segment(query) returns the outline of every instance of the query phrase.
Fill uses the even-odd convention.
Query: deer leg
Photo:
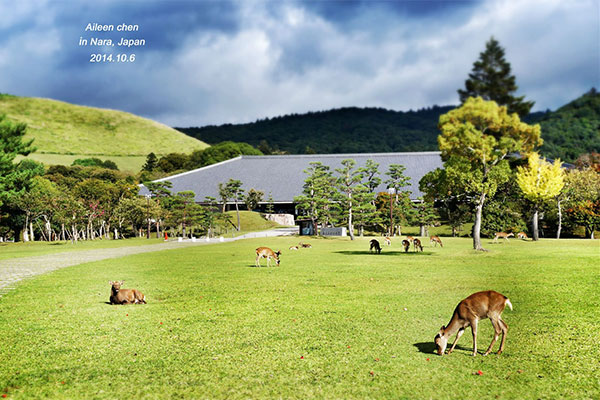
[[[494,328],[494,335],[492,341],[489,346],[487,350],[484,354],[484,356],[487,356],[491,351],[493,346],[497,340],[500,333],[503,332],[500,327],[498,321],[492,318],[490,318],[490,320]]]
[[[502,331],[502,338],[500,347],[497,353],[497,354],[501,354],[504,349],[505,342],[506,336],[508,330],[508,326],[500,317],[499,319],[500,327]]]
[[[471,325],[473,338],[473,351],[472,356],[476,356],[477,354],[477,333],[478,319],[476,318],[471,321]]]
[[[464,332],[464,328],[461,328],[457,333],[456,337],[450,349],[447,354],[450,354],[454,349],[459,339],[462,335]]]

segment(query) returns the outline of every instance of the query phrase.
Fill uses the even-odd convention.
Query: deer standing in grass
[[[256,258],[255,265],[260,268],[260,259],[263,258],[267,258],[267,267],[270,267],[270,260],[271,258],[275,259],[276,265],[277,266],[279,266],[280,262],[279,256],[281,255],[281,251],[274,252],[273,250],[267,247],[260,247],[256,249]]]
[[[123,286],[124,281],[109,281],[109,283],[112,287],[111,289],[110,304],[146,304],[146,299],[144,295],[139,291],[135,289],[121,289],[122,284]]]
[[[507,305],[512,311],[512,305],[510,301],[506,296],[494,291],[481,291],[473,294],[460,302],[455,309],[452,318],[447,326],[442,326],[439,332],[434,339],[438,354],[443,355],[446,349],[448,339],[457,331],[456,337],[448,353],[449,355],[454,349],[458,340],[464,332],[465,328],[471,326],[473,338],[473,356],[477,356],[477,331],[478,321],[481,319],[490,318],[495,331],[493,339],[484,356],[487,356],[491,351],[501,332],[502,338],[498,354],[501,354],[504,348],[508,326],[501,318],[501,314]]]
[[[442,248],[443,246],[441,239],[437,236],[433,235],[434,236],[430,236],[430,243],[432,243],[435,245],[433,246],[437,246],[438,243]]]
[[[498,232],[495,233],[494,242],[496,242],[497,244],[498,238],[502,238],[506,240],[508,243],[508,237],[513,236],[514,238],[514,233]]]
[[[524,240],[528,239],[528,236],[523,232],[519,232],[517,235],[518,238]]]
[[[405,252],[409,252],[408,251],[410,247],[410,242],[407,240],[402,240],[402,245],[404,249]]]
[[[415,252],[419,251],[423,252],[423,247],[421,243],[420,239],[416,238],[413,239],[413,244]]]

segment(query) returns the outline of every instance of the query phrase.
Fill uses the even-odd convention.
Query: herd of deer
[[[501,354],[504,349],[508,326],[502,319],[501,315],[506,306],[513,310],[511,302],[507,297],[495,291],[483,291],[472,294],[458,303],[448,324],[442,327],[434,339],[436,351],[441,356],[445,354],[449,338],[456,333],[455,339],[447,353],[450,354],[454,349],[458,341],[466,328],[471,327],[473,339],[473,356],[477,356],[477,332],[479,320],[489,318],[494,329],[494,336],[487,350],[483,355],[487,356],[491,351],[500,334],[502,334],[501,344],[497,354]],[[122,289],[123,281],[109,281],[111,288],[110,304],[146,304],[146,297],[137,289]],[[277,266],[279,266],[281,251],[274,251],[267,247],[257,247],[256,252],[256,258],[255,265],[260,267],[260,259],[267,258],[267,266],[270,266],[270,260],[274,259]],[[424,251],[420,239],[410,236],[401,242],[407,253],[412,242],[415,250]],[[370,242],[371,249],[381,253],[380,243],[373,238]],[[310,244],[300,242],[298,246],[291,246],[289,250],[297,250],[301,248],[312,248]],[[430,237],[430,241],[435,247],[439,243],[443,247],[441,239],[435,235]],[[507,240],[509,236],[515,236],[511,233],[497,232],[495,239],[501,237]],[[385,237],[384,243],[388,246],[392,245],[390,237]],[[517,236],[524,239],[528,237],[521,231]]]
[[[496,232],[494,238],[494,242],[498,243],[497,242],[499,238],[502,238],[508,241],[508,237],[515,237],[514,233],[498,232]],[[518,238],[523,240],[527,240],[528,236],[523,232],[519,232],[517,235]]]
[[[406,252],[408,252],[412,243],[414,251],[423,251],[423,248],[421,240],[417,238],[411,236],[407,236],[406,239],[402,240],[402,246]],[[370,242],[370,251],[371,253],[374,249],[376,253],[381,253],[381,247],[378,240],[372,239]],[[434,236],[430,236],[430,242],[436,247],[438,243],[442,248],[443,244],[441,240],[438,236],[432,235]],[[384,240],[385,245],[391,246],[391,238],[387,235]]]

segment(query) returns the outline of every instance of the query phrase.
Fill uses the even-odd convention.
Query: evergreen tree
[[[269,193],[268,202],[266,208],[266,213],[272,214],[275,212],[274,207],[274,200],[270,191]]]
[[[515,76],[511,74],[511,66],[504,58],[505,52],[497,40],[492,37],[487,41],[485,51],[481,53],[479,59],[474,63],[472,71],[469,75],[469,79],[465,80],[465,90],[459,89],[458,92],[462,105],[470,97],[481,97],[485,100],[492,100],[501,106],[507,106],[509,114],[515,112],[521,117],[526,116],[534,105],[534,101],[524,101],[524,96],[515,97],[514,94],[518,89]]]
[[[354,169],[356,162],[351,159],[344,159],[341,163],[343,167],[335,170],[340,174],[337,180],[337,185],[343,195],[343,199],[342,202],[348,224],[348,230],[351,240],[354,240],[353,209],[358,206],[357,199],[353,198],[357,190],[357,185],[360,185],[363,178],[363,173],[361,169]]]
[[[142,168],[143,171],[146,171],[151,172],[155,170],[153,169],[156,169],[158,165],[158,159],[154,152],[152,152],[147,155],[146,161]]]
[[[297,208],[305,213],[310,218],[314,228],[314,232],[317,233],[317,223],[325,223],[331,220],[333,205],[332,201],[336,196],[337,192],[335,188],[335,178],[333,177],[329,167],[319,162],[311,162],[309,168],[303,171],[308,175],[303,186],[303,194],[294,198],[294,202],[297,203]]]

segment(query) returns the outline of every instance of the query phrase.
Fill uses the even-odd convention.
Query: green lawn
[[[157,239],[154,231],[150,239],[142,238],[134,238],[122,240],[107,240],[79,241],[75,244],[68,241],[47,242],[41,241],[32,242],[0,243],[0,260],[5,259],[24,257],[37,256],[65,252],[79,251],[110,248],[136,246],[152,244],[163,243],[164,239]]]
[[[144,254],[71,267],[22,282],[16,289],[0,298],[0,389],[10,398],[395,398],[519,398],[600,398],[600,351],[598,344],[600,297],[599,241],[581,240],[545,240],[536,243],[514,240],[502,245],[483,240],[490,253],[474,253],[469,239],[445,239],[443,249],[426,246],[424,253],[401,253],[397,239],[379,255],[368,253],[368,239],[302,239],[314,248],[288,251],[299,237],[252,240]],[[434,356],[432,340],[441,325],[447,323],[457,303],[469,294],[490,288],[509,296],[515,311],[505,310],[503,318],[510,327],[504,354],[471,357],[471,335],[468,329],[452,356]],[[148,305],[114,306],[106,304],[109,297],[108,280],[124,279],[127,287],[139,288],[147,297]],[[281,267],[254,268],[254,249],[263,244],[283,251]],[[479,326],[479,350],[484,352],[492,336],[491,323],[483,320]]]

